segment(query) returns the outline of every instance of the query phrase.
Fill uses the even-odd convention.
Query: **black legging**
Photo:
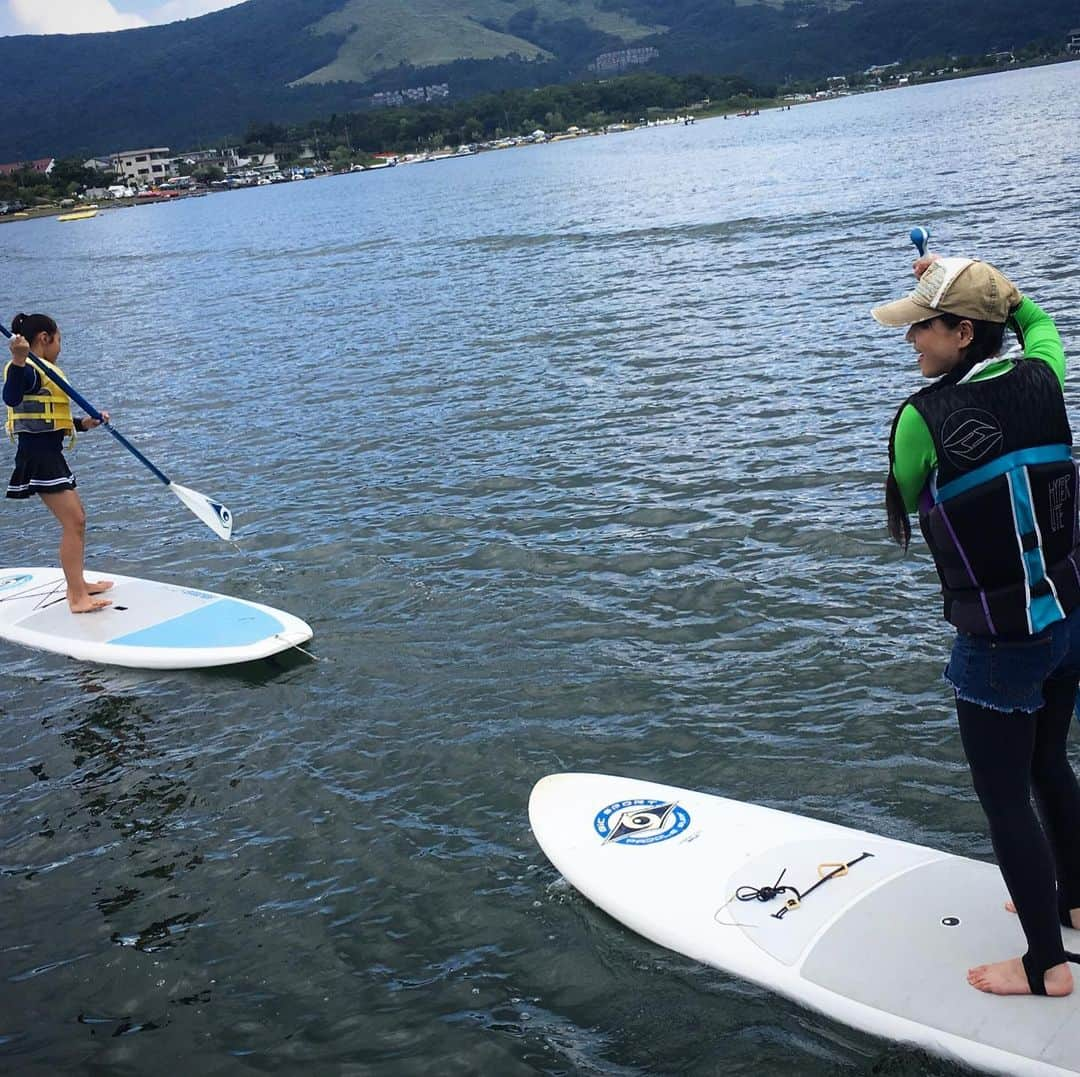
[[[1026,965],[1041,972],[1066,960],[1059,926],[1068,920],[1068,909],[1080,906],[1080,786],[1068,760],[1066,746],[1078,684],[1076,676],[1047,681],[1044,687],[1045,706],[1033,714],[1021,712],[1003,713],[957,698],[956,705],[962,741],[972,774],[974,787],[989,823],[992,843],[1004,881],[1015,904],[1029,946]],[[1030,803],[1033,791],[1038,808],[1038,818]]]

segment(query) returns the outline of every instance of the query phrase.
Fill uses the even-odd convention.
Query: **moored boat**
[[[85,220],[95,217],[98,213],[98,206],[90,206],[68,213],[57,216],[57,220],[61,222],[67,222]]]

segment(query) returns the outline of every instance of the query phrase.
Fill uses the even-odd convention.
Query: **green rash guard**
[[[902,408],[896,427],[893,444],[894,461],[892,471],[909,514],[917,511],[918,497],[938,462],[933,440],[925,421],[913,405],[909,403]],[[1039,359],[1049,365],[1064,389],[1066,361],[1060,337],[1052,318],[1030,299],[1024,298],[1008,323],[1021,339],[1025,358]],[[1003,359],[989,364],[970,379],[977,382],[999,376],[1012,368],[1013,360]]]

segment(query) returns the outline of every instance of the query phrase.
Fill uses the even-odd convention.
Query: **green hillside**
[[[644,25],[620,13],[599,7],[593,0],[529,0],[525,4],[501,0],[359,0],[344,0],[340,9],[324,17],[313,28],[316,34],[329,34],[343,40],[333,61],[297,81],[299,85],[344,81],[365,82],[381,71],[403,64],[415,67],[441,66],[457,60],[487,60],[517,56],[524,60],[555,60],[557,55],[542,44],[544,28],[568,23],[608,37],[615,46],[663,31],[663,27]]]
[[[174,24],[105,34],[0,38],[4,90],[0,97],[0,162],[47,156],[91,155],[152,144],[186,148],[239,134],[254,122],[289,123],[372,107],[372,95],[446,84],[451,101],[494,90],[533,87],[608,76],[623,67],[669,74],[739,75],[764,83],[858,71],[872,64],[1017,48],[1041,39],[1059,42],[1078,21],[1075,0],[1032,0],[1020,14],[1010,0],[768,0],[249,0],[232,8]]]

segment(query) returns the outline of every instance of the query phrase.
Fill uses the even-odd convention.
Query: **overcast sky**
[[[246,0],[0,0],[0,35],[78,33],[109,31],[171,22],[204,14],[241,3]]]

